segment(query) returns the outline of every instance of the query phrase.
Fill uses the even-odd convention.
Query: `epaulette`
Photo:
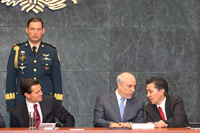
[[[53,45],[46,42],[44,43],[46,44],[56,49],[57,49],[57,47]]]
[[[22,45],[24,42],[20,42],[22,43],[15,44],[10,47],[13,48],[13,47]]]

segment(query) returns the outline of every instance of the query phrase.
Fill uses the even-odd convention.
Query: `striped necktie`
[[[41,122],[39,113],[37,109],[37,104],[34,104],[33,106],[36,113],[36,128],[38,128]]]

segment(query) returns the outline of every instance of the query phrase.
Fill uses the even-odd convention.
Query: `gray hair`
[[[117,76],[117,81],[116,79],[118,85],[118,82],[120,82],[120,84],[123,84],[123,78],[120,76],[121,74]]]

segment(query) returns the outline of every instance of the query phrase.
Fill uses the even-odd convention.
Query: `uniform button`
[[[36,80],[36,77],[33,78]]]
[[[23,66],[23,63],[20,64]]]
[[[45,65],[48,66],[48,64]]]
[[[38,62],[36,61],[38,60],[34,60],[34,63]]]
[[[36,70],[38,69],[34,69],[34,72],[38,71]]]

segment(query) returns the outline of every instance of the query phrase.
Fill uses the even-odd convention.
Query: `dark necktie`
[[[124,100],[126,100],[122,98],[120,99],[121,101],[119,109],[120,108],[121,121],[122,120],[123,122],[124,109]]]
[[[37,47],[35,46],[32,47],[34,55],[36,55],[36,51]]]
[[[159,105],[159,112],[162,120],[165,120],[165,117],[161,107]]]
[[[37,109],[37,104],[34,104],[33,106],[36,113],[36,128],[38,128],[41,122],[39,113]]]

